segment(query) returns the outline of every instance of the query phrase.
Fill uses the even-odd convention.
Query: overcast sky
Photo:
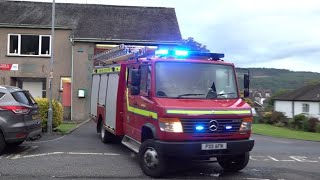
[[[180,28],[183,38],[194,37],[196,41],[206,45],[211,52],[225,53],[225,60],[234,62],[239,67],[262,67],[288,69],[298,71],[307,71],[320,72],[320,1],[316,0],[211,0],[56,0],[56,2],[84,3],[97,4],[127,5],[132,6],[150,6],[173,7],[175,8]],[[42,1],[52,2],[52,0],[37,0]]]

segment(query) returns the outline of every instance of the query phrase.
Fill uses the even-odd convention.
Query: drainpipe
[[[74,89],[73,90],[74,85],[73,87],[74,81],[74,43],[72,38],[70,38],[71,43],[72,47],[71,62],[71,120],[73,120],[73,91]]]
[[[292,101],[292,118],[294,118],[294,101]]]

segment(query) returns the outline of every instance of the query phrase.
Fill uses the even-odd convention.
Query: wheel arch
[[[156,129],[154,125],[150,123],[146,123],[148,124],[144,124],[142,127],[141,132],[141,142],[142,142],[148,139],[158,139],[158,137]]]

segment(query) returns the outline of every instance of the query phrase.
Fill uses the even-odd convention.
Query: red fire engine
[[[252,117],[251,108],[240,96],[235,68],[233,64],[222,61],[223,54],[190,52],[180,49],[165,49],[149,47],[139,47],[121,45],[113,49],[99,54],[94,57],[94,62],[99,65],[94,68],[92,78],[91,101],[91,110],[90,115],[97,125],[97,132],[101,134],[101,142],[108,143],[114,141],[116,137],[122,138],[121,143],[138,154],[139,162],[141,168],[145,174],[154,177],[162,176],[166,171],[166,164],[170,158],[178,158],[202,160],[214,157],[223,169],[227,171],[238,171],[246,167],[249,160],[249,153],[254,145],[254,140],[250,140]],[[243,78],[244,86],[244,97],[249,95],[249,74],[245,73]]]

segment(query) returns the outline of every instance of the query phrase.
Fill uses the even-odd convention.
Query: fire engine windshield
[[[157,62],[155,70],[156,76],[156,96],[166,98],[186,98],[209,99],[238,98],[237,85],[236,87],[235,75],[232,66],[203,63],[175,62]]]

